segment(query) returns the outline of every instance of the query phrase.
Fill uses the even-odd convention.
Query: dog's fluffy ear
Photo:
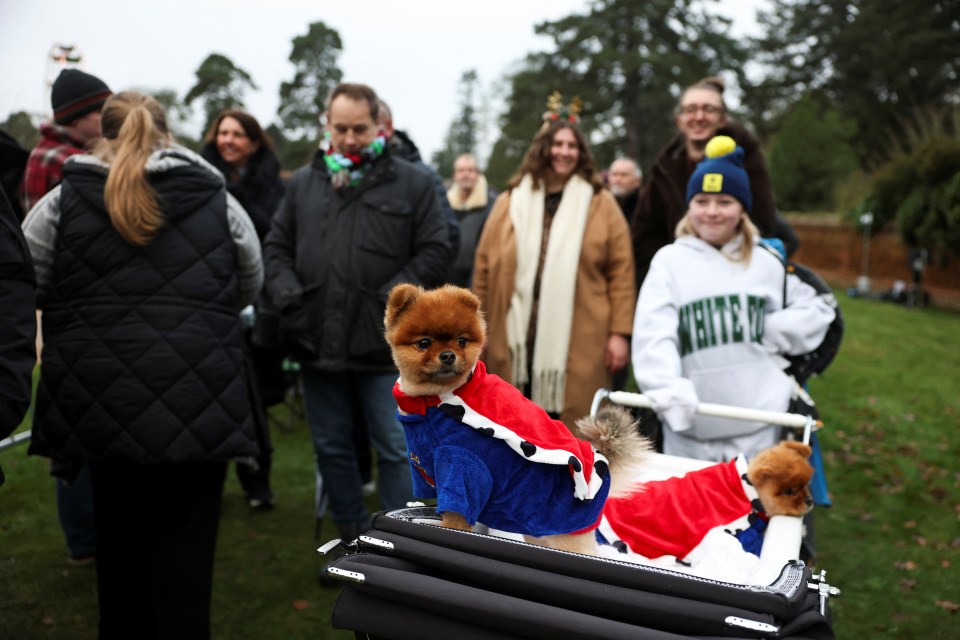
[[[812,451],[811,447],[803,443],[795,441],[783,441],[782,444],[786,447],[795,451],[800,455],[805,458],[807,458],[811,455]]]
[[[452,285],[446,285],[440,290],[455,297],[457,301],[471,311],[475,313],[479,310],[481,304],[480,300],[473,292],[468,289],[459,287]]]
[[[480,341],[484,346],[486,343],[487,327],[484,315],[480,310],[481,304],[479,297],[474,294],[470,289],[459,287],[452,285],[446,285],[436,291],[450,296],[472,314],[475,314],[481,335]]]
[[[424,291],[421,287],[407,283],[402,283],[393,287],[389,295],[386,308],[385,319],[385,327],[388,331],[393,327],[400,316]]]
[[[755,460],[750,463],[748,471],[748,476],[751,483],[758,488],[774,476],[776,469],[764,461]]]

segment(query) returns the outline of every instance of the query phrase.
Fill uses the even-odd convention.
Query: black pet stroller
[[[323,554],[339,544],[351,552],[331,564],[328,575],[344,585],[332,614],[332,627],[355,631],[357,638],[427,639],[598,638],[662,639],[685,638],[768,638],[821,639],[834,638],[829,600],[840,591],[826,583],[825,572],[815,573],[798,560],[802,519],[775,515],[766,530],[758,571],[747,581],[697,575],[668,567],[623,560],[615,556],[592,557],[529,544],[510,534],[466,532],[432,526],[440,521],[433,507],[417,506],[375,514],[371,529],[354,541],[331,541],[319,549]],[[753,411],[718,405],[700,405],[698,412],[759,421],[803,430],[808,441],[815,421],[803,415]],[[645,469],[645,478],[680,475],[707,463],[653,453],[654,462]],[[593,412],[605,401],[636,407],[650,406],[647,398],[639,394],[601,390],[595,398]]]

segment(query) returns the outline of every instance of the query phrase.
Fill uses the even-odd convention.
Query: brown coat
[[[645,278],[653,257],[658,250],[675,240],[675,228],[686,212],[686,191],[688,182],[697,164],[688,160],[684,135],[678,133],[658,154],[649,175],[645,180],[632,222],[633,246],[639,286]],[[737,123],[731,122],[717,130],[717,135],[731,136],[745,151],[744,167],[749,177],[753,206],[748,215],[766,238],[774,235],[776,211],[771,182],[759,143],[745,127]]]
[[[564,406],[561,418],[569,427],[580,417],[588,415],[593,396],[599,387],[611,388],[611,376],[603,366],[607,340],[610,334],[631,335],[637,296],[634,277],[634,266],[629,227],[614,197],[605,189],[592,196],[579,261],[568,359]],[[480,238],[475,259],[473,289],[480,299],[488,327],[488,343],[484,359],[488,370],[509,381],[511,376],[506,326],[506,320],[515,281],[516,261],[516,238],[509,214],[510,192],[505,192],[497,198]]]

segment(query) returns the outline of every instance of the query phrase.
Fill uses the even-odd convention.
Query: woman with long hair
[[[269,230],[273,216],[284,194],[284,184],[280,175],[280,164],[274,152],[271,140],[254,116],[238,109],[227,109],[218,114],[208,129],[200,154],[224,175],[228,192],[238,200],[252,220],[261,243]],[[271,309],[264,293],[256,301],[254,327],[246,333],[256,379],[256,388],[259,393],[258,412],[261,455],[254,460],[237,463],[237,476],[249,506],[254,509],[271,509],[275,503],[270,483],[272,452],[268,428],[267,408],[284,400],[287,382],[283,368],[284,350],[276,345],[279,340],[278,330],[263,319],[271,317]]]
[[[228,191],[237,199],[247,212],[256,228],[261,241],[269,230],[272,218],[284,193],[284,185],[280,175],[280,164],[274,152],[272,141],[254,116],[238,109],[229,109],[223,111],[214,119],[205,135],[200,155],[218,169],[225,176]]]
[[[551,113],[526,153],[520,167],[494,205],[480,239],[476,253],[473,289],[480,298],[488,323],[487,369],[523,389],[525,394],[571,427],[579,417],[587,415],[596,389],[610,386],[612,374],[628,364],[630,334],[635,302],[634,266],[628,227],[614,197],[604,187],[585,138],[574,118]]]
[[[226,191],[223,178],[196,154],[174,143],[161,108],[154,98],[130,91],[111,96],[102,111],[103,139],[90,156],[74,156],[65,164],[63,182],[36,205],[23,228],[35,262],[44,342],[31,453],[51,457],[53,473],[69,479],[83,462],[89,466],[93,485],[98,543],[96,558],[100,615],[99,638],[208,638],[214,552],[227,460],[258,454],[250,400],[239,310],[256,298],[263,276],[259,244],[251,220]]]

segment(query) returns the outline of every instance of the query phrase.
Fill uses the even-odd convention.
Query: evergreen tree
[[[832,208],[834,191],[837,184],[857,168],[858,160],[851,145],[855,132],[852,122],[844,118],[836,108],[820,104],[813,97],[807,97],[794,105],[782,128],[775,136],[769,157],[769,171],[777,204],[782,211],[805,211],[828,210]]]
[[[265,129],[273,144],[274,150],[282,169],[292,171],[310,162],[317,149],[317,141],[304,136],[298,139],[288,139],[283,130],[274,122]]]
[[[544,53],[533,53],[528,55],[518,68],[509,75],[506,99],[507,109],[500,119],[500,136],[493,146],[487,166],[486,177],[491,186],[499,190],[504,188],[508,179],[518,168],[525,152],[542,123],[547,97],[556,89],[573,85],[556,67],[551,55]]]
[[[462,74],[459,84],[460,102],[460,108],[459,115],[450,125],[446,135],[443,148],[435,153],[432,159],[434,165],[442,176],[451,177],[453,173],[453,165],[456,158],[465,153],[475,153],[478,139],[478,121],[477,96],[479,81],[476,69],[470,69]]]
[[[34,148],[39,141],[40,137],[39,131],[28,114],[24,111],[21,111],[9,114],[8,118],[0,127],[16,140],[19,145],[25,149],[30,150]]]
[[[222,111],[229,108],[244,109],[243,94],[247,88],[258,89],[248,72],[238,67],[228,58],[221,54],[214,53],[207,57],[196,71],[197,81],[182,100],[189,107],[196,99],[202,99],[204,106],[205,121],[203,129],[205,132],[217,115]]]
[[[537,25],[536,32],[554,40],[555,52],[529,54],[522,67],[510,77],[511,91],[507,111],[501,122],[503,132],[491,156],[491,164],[518,162],[536,132],[547,96],[556,89],[567,99],[578,95],[583,103],[582,122],[601,163],[623,153],[646,165],[674,132],[673,111],[679,91],[701,78],[728,69],[741,78],[746,55],[743,46],[729,35],[730,21],[707,9],[713,3],[694,0],[592,0],[586,12]],[[493,173],[502,174],[504,169],[498,166]]]
[[[292,81],[281,83],[278,113],[284,130],[289,138],[302,136],[318,140],[321,133],[320,117],[325,112],[325,102],[330,92],[340,81],[343,74],[336,64],[343,48],[341,38],[338,32],[321,21],[310,23],[307,33],[293,39],[289,59],[294,65],[294,75]]]
[[[841,109],[843,114],[855,122],[857,132],[856,147],[863,166],[886,156],[892,136],[897,136],[904,120],[922,108],[954,103],[958,97],[957,80],[960,75],[960,2],[956,0],[907,0],[895,3],[884,0],[772,0],[769,10],[760,14],[759,20],[765,34],[756,41],[757,59],[764,65],[765,79],[746,93],[746,99],[757,119],[775,127],[797,97],[815,92]]]

